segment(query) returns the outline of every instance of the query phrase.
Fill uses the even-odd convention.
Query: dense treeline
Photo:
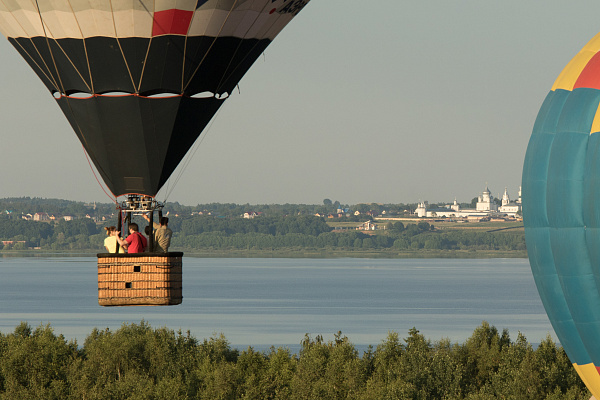
[[[258,352],[251,348],[241,351],[233,349],[223,335],[199,341],[188,333],[175,332],[166,328],[153,329],[143,321],[139,324],[124,325],[116,331],[94,329],[81,347],[53,333],[51,326],[41,326],[33,330],[27,323],[21,323],[12,334],[0,334],[0,399],[242,399],[415,399],[466,399],[563,400],[588,399],[590,394],[580,380],[562,349],[547,336],[535,350],[520,333],[513,343],[506,331],[499,333],[497,329],[484,322],[465,343],[459,344],[444,340],[433,343],[413,328],[403,340],[393,331],[378,345],[360,355],[349,339],[338,332],[331,341],[305,336],[298,354],[293,354],[286,348],[272,348],[266,352]]]
[[[171,248],[191,251],[207,249],[220,250],[268,250],[299,249],[376,250],[380,249],[394,251],[417,250],[525,250],[524,231],[481,232],[462,230],[435,230],[433,226],[426,222],[404,225],[400,222],[387,224],[389,229],[372,234],[355,230],[335,231],[321,218],[313,216],[261,217],[252,219],[234,218],[222,218],[209,216],[171,218],[170,226],[175,232]],[[104,232],[101,226],[86,218],[71,221],[39,222],[0,217],[0,239],[15,242],[4,246],[5,250],[21,250],[33,247],[50,250],[88,250],[101,251],[103,247]],[[145,226],[145,221],[138,221],[141,227]]]
[[[238,218],[215,218],[211,216],[200,216],[194,218],[176,219],[174,223],[170,225],[173,229],[185,236],[199,234],[207,232],[222,232],[228,235],[236,234],[259,233],[270,235],[283,235],[295,233],[317,236],[322,233],[332,231],[322,218],[311,216],[264,217],[250,219]]]
[[[187,250],[202,249],[248,249],[267,250],[291,248],[361,250],[365,249],[412,250],[500,250],[509,251],[526,249],[523,231],[479,232],[475,231],[453,230],[436,231],[428,222],[421,222],[417,224],[409,224],[405,227],[401,223],[397,223],[390,229],[373,234],[365,233],[357,230],[341,231],[332,231],[319,233],[316,229],[309,232],[300,230],[279,234],[272,231],[267,233],[256,230],[251,232],[230,232],[223,230],[204,231],[200,233],[183,229],[175,235],[173,243],[179,247]],[[397,225],[402,225],[401,230]]]
[[[388,229],[369,232],[334,230],[326,223],[324,218],[314,216],[315,211],[324,209],[331,210],[344,206],[325,198],[323,205],[297,205],[291,204],[258,206],[214,203],[190,207],[170,202],[165,209],[170,219],[169,225],[174,232],[171,249],[191,252],[209,250],[225,251],[230,250],[336,250],[340,251],[385,250],[389,253],[422,250],[525,251],[524,231],[475,232],[462,229],[450,230],[437,230],[427,222],[413,223],[392,222],[378,224]],[[0,242],[0,250],[23,250],[33,248],[58,251],[102,251],[104,237],[103,226],[116,225],[113,204],[88,204],[63,200],[31,198],[0,199]],[[380,211],[385,209],[392,213],[402,213],[404,205],[359,204],[351,207],[363,213],[358,217],[335,218],[336,223],[357,218],[364,220],[372,218],[365,215],[366,210]],[[49,213],[78,215],[82,217],[71,221],[60,219],[44,222],[21,220],[19,212],[32,212],[43,211]],[[249,210],[263,213],[259,217],[251,219],[241,218],[241,214]],[[147,222],[138,216],[133,219],[143,228]],[[100,220],[105,217],[105,222],[94,223],[94,219]]]
[[[198,204],[194,206],[183,205],[177,202],[167,202],[164,209],[165,213],[184,215],[191,215],[193,212],[225,217],[238,217],[247,212],[255,212],[270,216],[297,215],[313,215],[317,213],[335,213],[339,209],[346,209],[352,212],[357,211],[363,214],[369,211],[373,211],[379,213],[385,210],[390,215],[402,214],[407,210],[412,210],[416,209],[416,204],[391,204],[367,203],[352,205],[342,204],[338,201],[333,202],[326,198],[322,204],[250,204],[216,203]],[[21,197],[19,198],[0,198],[0,212],[8,211],[16,215],[40,212],[58,215],[69,215],[79,218],[87,216],[107,216],[115,213],[115,203],[87,203],[57,199]]]
[[[0,241],[0,250],[4,249],[21,250],[33,247],[38,247],[51,250],[78,250],[101,249],[104,238],[103,229],[90,219],[85,218],[69,221],[61,220],[57,222],[44,222],[28,221],[20,219],[10,219],[5,216],[0,216],[0,240],[7,241],[13,241],[16,243],[4,246]]]

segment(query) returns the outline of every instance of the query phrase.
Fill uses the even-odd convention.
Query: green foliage
[[[486,232],[465,229],[439,230],[424,220],[417,223],[390,222],[383,224],[388,228],[367,234],[357,231],[333,231],[323,218],[313,216],[317,210],[331,212],[334,208],[343,207],[339,201],[332,202],[326,198],[323,205],[264,205],[258,206],[214,203],[191,207],[173,203],[167,204],[164,211],[169,214],[169,226],[174,232],[171,249],[189,251],[214,250],[323,250],[362,251],[393,250],[401,252],[406,250],[445,251],[464,250],[501,251],[525,250],[524,231],[506,231]],[[7,210],[14,214],[0,214],[0,240],[15,242],[1,246],[1,250],[26,250],[32,247],[59,251],[70,250],[103,250],[104,231],[89,218],[81,218],[71,221],[41,222],[20,220],[20,212],[33,212],[42,211],[58,214],[109,216],[108,225],[116,224],[109,214],[114,213],[114,204],[102,204],[92,205],[62,200],[21,198],[17,199],[0,199],[0,211]],[[404,205],[384,205],[373,203],[356,205],[350,209],[361,210],[362,215],[338,218],[337,222],[370,218],[365,212],[388,210],[388,214],[399,214],[412,207]],[[260,217],[249,219],[240,218],[243,213],[251,210],[263,213]],[[140,227],[146,226],[146,222],[137,217]]]
[[[69,367],[77,359],[78,353],[76,343],[67,343],[62,335],[56,336],[48,325],[39,327],[33,330],[25,323],[21,323],[12,334],[0,337],[0,399],[67,399],[70,391],[69,378]]]
[[[559,347],[548,337],[534,350],[521,333],[513,343],[505,330],[500,334],[496,328],[484,322],[464,344],[453,344],[446,339],[431,344],[416,328],[410,329],[406,338],[402,339],[393,331],[375,349],[371,347],[361,357],[347,337],[338,332],[332,341],[326,341],[319,335],[313,339],[306,334],[298,354],[291,354],[287,348],[272,348],[263,354],[251,348],[241,352],[232,348],[222,334],[199,342],[189,334],[163,328],[153,329],[143,321],[139,324],[125,324],[116,331],[94,329],[81,347],[54,334],[49,325],[34,329],[22,322],[11,335],[0,334],[0,399],[320,399],[505,399],[588,400],[590,394],[577,376],[563,349]]]
[[[266,217],[255,218],[251,219],[237,218],[216,218],[209,216],[201,216],[193,218],[187,218],[182,221],[179,232],[182,236],[198,235],[207,232],[222,232],[228,235],[238,234],[257,233],[274,236],[298,233],[313,236],[318,236],[319,234],[331,231],[331,228],[326,224],[322,218],[311,216]]]
[[[48,223],[29,221],[21,219],[14,219],[0,218],[0,239],[7,240],[21,240],[24,238],[32,239],[38,243],[42,239],[47,239],[53,235],[53,226]]]

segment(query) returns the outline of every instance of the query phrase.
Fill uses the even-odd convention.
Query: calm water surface
[[[0,257],[0,332],[11,332],[23,320],[34,326],[50,323],[56,332],[81,343],[94,327],[117,329],[124,323],[138,323],[143,319],[155,327],[188,330],[200,340],[222,332],[234,347],[242,349],[249,344],[260,350],[272,345],[296,348],[306,333],[323,335],[328,341],[340,329],[356,346],[377,345],[393,330],[405,337],[413,325],[432,341],[446,338],[462,343],[484,319],[501,330],[507,328],[514,340],[519,330],[533,343],[539,342],[549,333],[556,339],[537,293],[527,259],[456,260],[447,259],[230,259],[184,258],[184,299],[182,305],[167,307],[100,307],[97,303],[97,274],[95,257]]]

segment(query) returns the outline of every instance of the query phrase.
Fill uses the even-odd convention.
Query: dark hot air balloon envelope
[[[163,204],[157,202],[154,198],[219,108],[249,68],[275,37],[309,1],[303,0],[22,0],[0,2],[0,30],[20,53],[53,95],[113,196],[127,195],[127,200],[119,204],[118,232],[122,232],[123,222],[132,228],[132,213],[149,214],[149,248],[153,249],[154,212],[158,211],[161,222]],[[157,250],[133,254],[118,254],[118,245],[116,253],[98,254],[98,304],[105,306],[146,305],[176,305],[182,302],[182,253],[161,253]]]
[[[309,1],[304,0],[65,0],[0,2],[0,29],[40,78],[55,98],[109,189],[116,196],[131,194],[156,195],[222,104],[254,62],[275,37]]]

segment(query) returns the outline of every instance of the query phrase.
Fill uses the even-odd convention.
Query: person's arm
[[[127,249],[129,244],[130,243],[126,240],[121,239],[117,232],[116,237],[116,239],[123,249]]]
[[[160,224],[156,222],[153,221],[153,227],[154,229],[158,229],[160,226]],[[142,215],[144,219],[146,219],[149,223],[150,221],[150,219],[147,214],[144,214]]]

